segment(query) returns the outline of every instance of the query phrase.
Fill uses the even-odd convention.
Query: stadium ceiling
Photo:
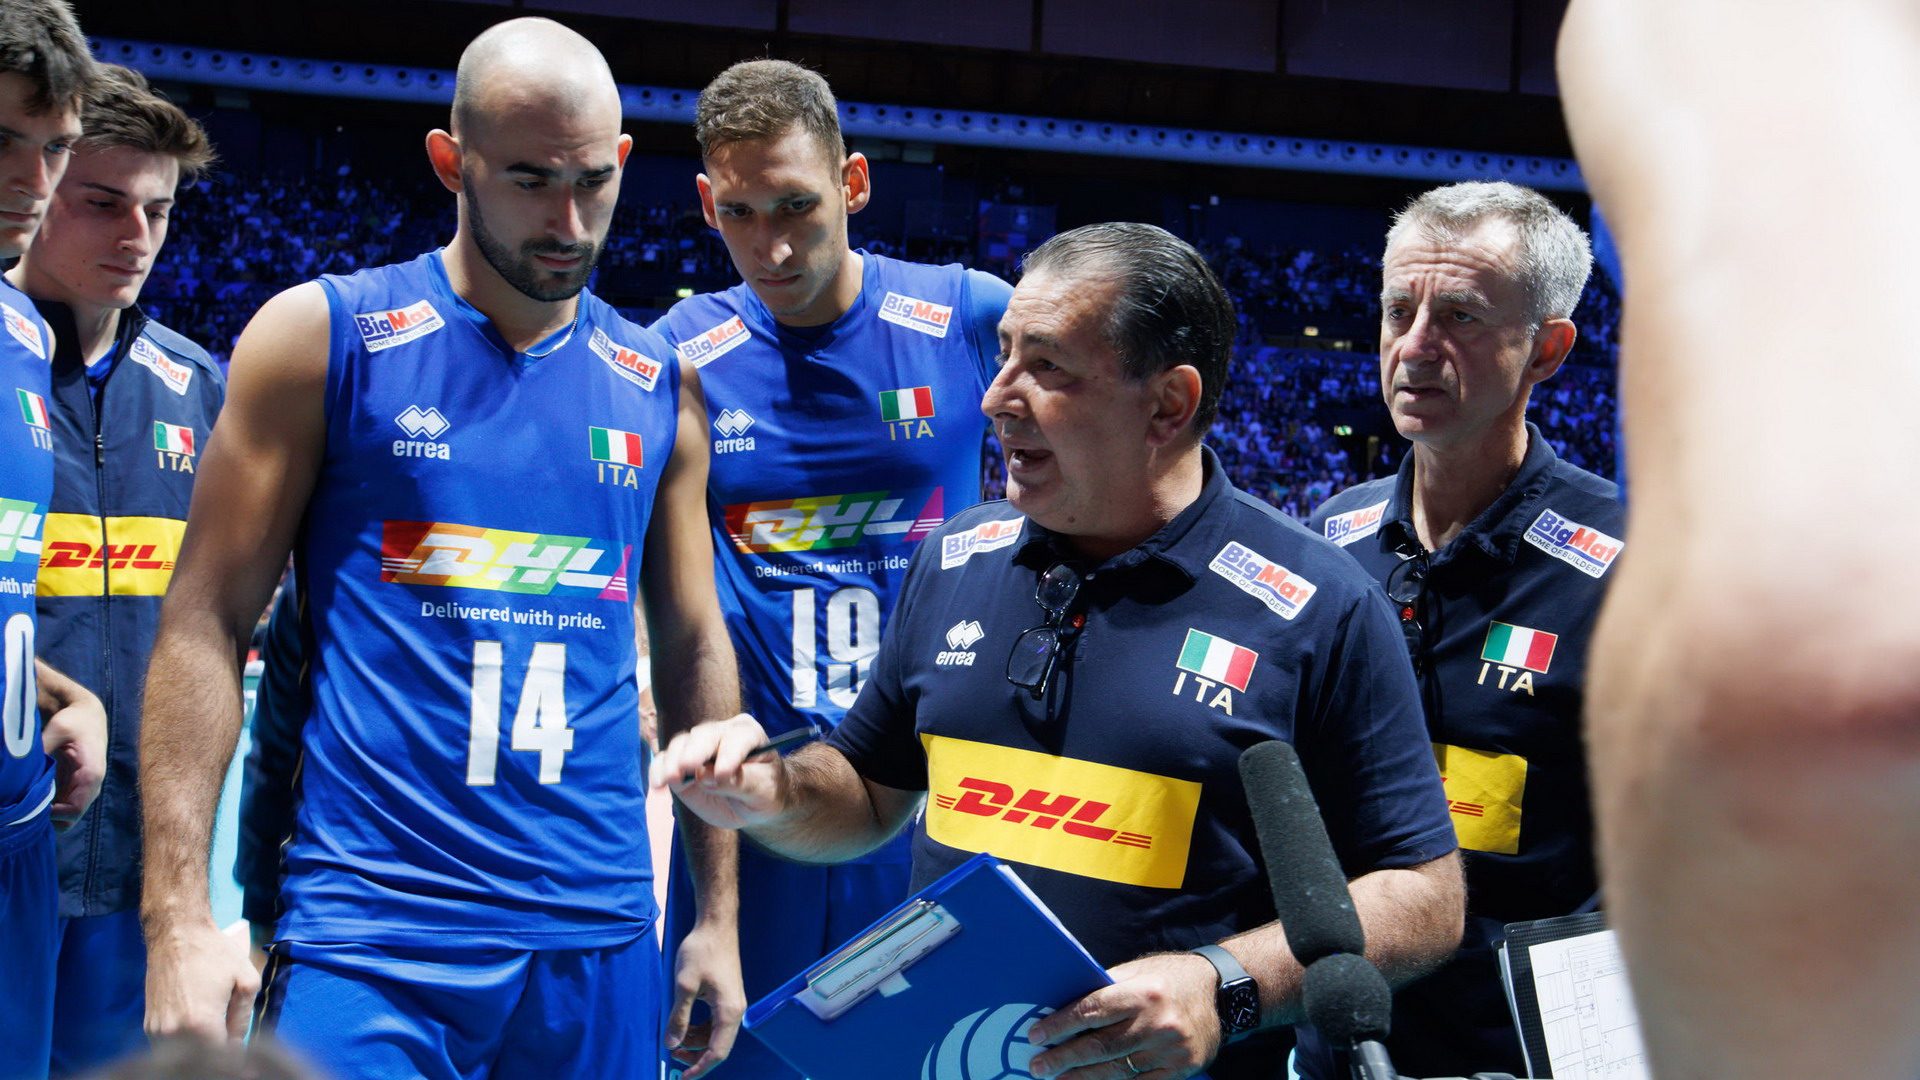
[[[841,124],[848,135],[901,141],[1144,159],[1215,166],[1368,176],[1434,183],[1474,180],[1506,180],[1545,190],[1585,192],[1578,165],[1571,159],[1433,147],[1286,137],[1277,135],[1046,117],[962,109],[840,101]],[[445,105],[451,102],[455,75],[449,70],[325,60],[104,37],[91,39],[96,57],[131,67],[153,78],[222,88]],[[697,90],[621,84],[624,115],[637,121],[691,125]]]

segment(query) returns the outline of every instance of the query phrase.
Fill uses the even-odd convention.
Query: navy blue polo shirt
[[[1586,651],[1611,569],[1623,548],[1624,512],[1614,484],[1559,459],[1535,426],[1528,423],[1528,449],[1520,470],[1504,492],[1443,549],[1430,554],[1414,612],[1421,626],[1419,676],[1427,721],[1468,872],[1469,914],[1462,951],[1449,966],[1398,992],[1390,1044],[1396,1068],[1411,1075],[1466,1075],[1489,1070],[1525,1072],[1494,954],[1506,923],[1568,914],[1591,907],[1598,889],[1581,719]],[[1412,520],[1413,454],[1407,454],[1397,475],[1356,486],[1329,499],[1310,519],[1313,528],[1345,549],[1382,583],[1402,561],[1422,551]]]
[[[912,849],[916,889],[984,850],[1009,862],[1103,965],[1206,943],[1270,922],[1274,911],[1237,769],[1240,752],[1261,741],[1283,738],[1297,748],[1347,874],[1422,864],[1453,851],[1454,843],[1399,629],[1377,586],[1344,553],[1230,484],[1209,448],[1201,496],[1144,544],[1095,566],[1079,561],[1061,540],[997,500],[950,518],[916,553],[868,684],[830,740],[864,777],[886,786],[930,794]],[[1043,702],[1007,682],[1007,657],[1019,633],[1045,621],[1034,592],[1042,572],[1065,560],[1084,576],[1073,610],[1085,618]],[[1276,1075],[1275,1034],[1231,1046],[1209,1072],[1217,1078]],[[1305,1031],[1301,1043],[1311,1078],[1333,1075]]]

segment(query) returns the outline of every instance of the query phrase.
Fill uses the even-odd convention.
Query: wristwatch
[[[1219,945],[1209,944],[1189,950],[1208,960],[1216,970],[1219,979],[1216,991],[1216,1008],[1221,1024],[1223,1040],[1234,1041],[1255,1030],[1260,1025],[1261,1011],[1257,983],[1228,951]]]

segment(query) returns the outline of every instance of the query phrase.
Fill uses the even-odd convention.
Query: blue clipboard
[[[1027,1042],[1027,1029],[1040,1017],[1113,981],[1011,869],[989,854],[970,859],[749,1009],[743,1025],[810,1080],[1010,1080],[1029,1077],[1024,1065],[1040,1050]]]

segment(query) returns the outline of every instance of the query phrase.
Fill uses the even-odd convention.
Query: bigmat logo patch
[[[1156,888],[1181,888],[1184,882],[1201,785],[1195,782],[1074,759],[936,735],[922,735],[929,766],[928,836],[947,846],[1106,881]]]

